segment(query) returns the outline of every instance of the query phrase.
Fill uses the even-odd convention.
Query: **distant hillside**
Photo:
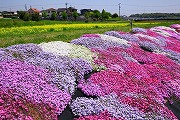
[[[180,13],[145,13],[141,14],[133,14],[128,17],[135,18],[149,18],[164,19],[180,19]]]

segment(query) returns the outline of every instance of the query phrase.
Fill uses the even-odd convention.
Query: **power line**
[[[180,9],[152,9],[154,10],[149,9],[145,9],[147,12],[147,10],[150,11],[165,11],[170,10],[168,11],[175,10],[180,10]],[[123,9],[125,8],[121,9],[121,10],[126,11],[144,11],[144,9],[138,9],[140,10],[136,9]]]
[[[156,6],[152,6],[140,5],[131,5],[127,4],[123,4],[121,5],[128,6],[141,7],[168,7],[172,6],[170,7],[175,6],[180,6],[180,4],[172,5],[162,5],[158,6],[160,5]]]
[[[165,5],[154,6],[138,5],[133,5],[120,3],[115,5],[114,4],[104,5],[106,4],[102,5],[104,4],[99,5],[95,4],[97,5],[89,4],[85,4],[71,3],[66,3],[68,2],[64,3],[50,4],[34,4],[34,5],[32,4],[33,7],[42,7],[40,8],[47,6],[49,7],[50,6],[54,7],[57,6],[59,7],[64,5],[65,4],[67,9],[67,4],[69,4],[77,6],[80,8],[83,8],[79,6],[88,6],[93,8],[97,8],[103,6],[101,7],[105,6],[109,8],[106,8],[109,10],[113,8],[115,10],[112,11],[118,11],[119,12],[119,16],[121,15],[124,10],[126,13],[126,11],[133,12],[138,11],[136,12],[144,11],[145,8],[147,12],[148,10],[149,12],[154,11],[156,12],[161,11],[180,11],[180,9],[175,9],[177,8],[171,9],[168,8],[171,6],[180,6],[180,4],[172,5],[167,5],[169,6]],[[25,8],[25,10],[27,10],[27,6],[31,5],[30,4],[27,4],[23,5],[15,5],[9,6],[3,7],[5,6],[0,6],[0,9],[8,8],[9,10],[10,8],[13,9],[18,8],[20,6],[21,8]],[[159,7],[157,8],[153,9],[155,8],[152,7]],[[138,7],[137,9],[133,7]],[[118,8],[116,10],[114,8]],[[130,8],[134,8],[134,10],[132,9]],[[122,7],[123,5],[123,9]]]
[[[52,5],[52,6],[56,5],[56,6],[60,4],[64,5],[63,4],[65,3],[59,3],[57,4],[26,4],[26,5],[39,6],[47,6]],[[23,7],[25,5],[12,5],[14,6],[9,6],[3,7],[5,6],[0,6],[0,8],[8,8],[12,7],[10,8],[19,7]]]
[[[119,3],[118,5],[120,4],[124,6],[128,6],[141,7],[165,7],[176,6],[180,6],[180,4],[172,5],[166,5],[162,6],[164,5],[158,6],[149,6],[141,5],[137,5],[123,4]],[[101,4],[102,5],[93,4],[89,5],[91,4],[82,4],[72,3],[68,3],[70,4],[77,5],[90,6],[112,6],[110,7],[114,6],[118,6],[117,5],[111,4],[113,5],[107,5],[103,4],[105,5]],[[60,3],[56,4],[35,4],[31,6],[42,6],[55,5],[57,6],[59,4],[65,4],[63,3]],[[5,6],[7,7],[0,6],[0,8],[11,8],[9,7],[13,8],[11,7],[25,6],[23,5],[14,5],[12,6]],[[28,5],[30,4],[25,4]]]
[[[73,3],[69,3],[75,5],[88,6],[111,6],[111,7],[114,6],[118,6],[113,4],[112,5],[108,5],[104,4],[104,5],[103,4],[99,5],[95,4],[81,4]]]

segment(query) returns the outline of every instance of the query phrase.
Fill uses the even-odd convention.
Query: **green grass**
[[[0,28],[8,28],[15,27],[30,26],[40,26],[47,25],[62,24],[81,24],[86,22],[83,21],[58,21],[54,20],[56,21],[51,20],[47,20],[33,21],[25,21],[18,19],[0,19]],[[92,21],[87,23],[88,24],[95,23],[99,24],[97,23],[106,23],[111,21],[104,21],[105,22],[98,21],[94,22],[96,21]],[[110,22],[112,23],[117,21],[112,21]]]
[[[8,34],[8,32],[2,35],[1,33],[0,36],[0,47],[5,47],[16,44],[32,43],[36,43],[38,44],[42,42],[56,41],[60,41],[69,42],[74,39],[78,38],[82,35],[84,34],[97,33],[102,34],[107,31],[111,31],[113,30],[129,32],[130,30],[130,26],[128,22],[129,21],[120,21],[115,23],[118,24],[124,24],[124,26],[112,27],[106,27],[102,28],[102,27],[85,28],[81,29],[71,28],[65,28],[61,30],[56,31],[56,30],[53,26],[57,25],[57,23],[64,24],[72,24],[72,27],[74,23],[62,21],[41,21],[33,23],[32,21],[25,22],[20,20],[15,21],[18,23],[13,26],[19,27],[22,26],[42,26],[44,30],[44,25],[52,25],[52,27],[46,31],[46,30],[42,32],[35,32],[33,33],[25,32],[25,34]],[[143,22],[133,22],[133,27],[137,27],[148,28],[156,26],[168,26],[172,24],[175,24],[180,23],[180,21],[145,21]],[[0,25],[10,22],[12,22],[12,20],[6,20],[8,21],[0,20]],[[107,22],[97,22],[97,27],[98,25],[99,24],[104,23],[108,24]],[[8,26],[8,30],[10,30],[16,27],[9,27]],[[83,22],[76,22],[77,25],[77,23],[80,24],[85,23]],[[7,28],[7,27],[3,27],[1,26],[0,30],[4,28]],[[25,28],[23,32],[27,30]],[[111,23],[113,22],[109,22],[109,25]],[[93,24],[91,23],[86,23],[89,24]]]
[[[83,22],[69,21],[57,21],[47,20],[33,21],[25,21],[18,19],[0,19],[0,28],[6,28],[15,27],[30,26],[38,26],[47,25],[62,24],[70,24],[77,23],[75,24],[80,23],[85,23],[82,21]]]
[[[171,20],[173,21],[169,20],[153,20],[149,21],[143,21],[133,22],[133,27],[137,27],[148,28],[158,26],[169,26],[173,24],[180,24],[180,20]],[[144,25],[144,23],[147,24],[148,22],[148,25]]]
[[[19,35],[17,36],[8,36],[1,38],[0,39],[0,47],[5,47],[16,44],[33,43],[40,44],[38,43],[53,41],[59,41],[70,42],[71,40],[79,38],[81,35],[86,34],[90,34],[88,33],[94,34],[92,33],[97,33],[101,34],[107,31],[114,30],[119,30],[119,28],[114,29],[108,28],[101,28],[99,29],[95,29],[91,30],[93,29],[83,30],[66,30],[58,32],[50,32],[38,34]],[[124,31],[128,31],[123,28],[122,29]]]

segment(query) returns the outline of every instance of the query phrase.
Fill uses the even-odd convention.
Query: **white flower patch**
[[[180,40],[180,36],[179,38],[180,35],[178,31],[175,31],[177,30],[169,27],[159,26],[161,27],[155,27],[155,29],[157,29],[161,31],[162,32],[168,32],[170,35],[169,36],[173,37]]]
[[[155,38],[148,35],[139,34],[135,34],[133,35],[142,37],[147,38],[153,41],[157,41],[159,40]]]
[[[153,27],[156,29],[166,30],[176,32],[177,33],[175,29],[169,27],[163,26],[159,26],[157,27]]]
[[[72,58],[81,58],[86,60],[93,64],[93,58],[96,57],[97,57],[97,55],[89,50],[89,49],[83,46],[79,45],[77,45],[73,44],[60,41],[52,41],[54,42],[42,43],[38,45],[43,49],[41,50],[48,52],[61,56],[66,56]]]
[[[89,62],[93,63],[93,58],[96,58],[97,56],[95,52],[94,54],[91,50],[84,46],[71,44],[73,47],[73,48],[72,52],[71,52],[69,57],[76,58],[82,58],[89,61]]]
[[[152,37],[148,35],[138,34],[134,34],[135,36],[140,37],[146,38],[160,45],[163,44],[161,43],[163,42],[158,39],[154,37]]]
[[[57,55],[63,56],[67,56],[71,53],[72,47],[72,46],[64,42],[58,41],[53,42],[43,43],[39,44],[39,47],[41,47],[43,51],[53,53]]]
[[[165,36],[170,36],[172,35],[167,32],[167,31],[155,28],[150,28],[151,31],[157,32],[162,35]]]
[[[130,45],[127,40],[119,38],[112,36],[100,34],[97,35],[99,35],[101,39],[108,41],[117,42],[125,45],[130,46]]]

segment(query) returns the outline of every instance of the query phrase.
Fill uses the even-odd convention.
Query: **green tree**
[[[40,16],[39,13],[35,12],[36,13],[32,14],[31,19],[33,21],[39,21],[40,20]]]
[[[65,11],[61,13],[61,15],[63,19],[63,20],[67,20],[67,13]]]
[[[110,19],[112,16],[113,15],[109,12],[106,12],[108,15]]]
[[[73,18],[76,20],[79,15],[76,10],[75,12],[74,10],[73,14]]]
[[[47,18],[47,12],[43,12],[42,15],[42,17]]]
[[[95,20],[99,20],[101,16],[101,14],[98,10],[94,10],[93,13],[94,13],[93,18]]]
[[[90,16],[90,12],[86,12],[84,15],[85,18],[88,23]]]
[[[24,22],[25,21],[29,21],[30,19],[29,13],[25,12],[24,16],[23,17]]]
[[[56,12],[53,12],[51,15],[51,19],[50,17],[51,20],[55,20],[57,16]]]
[[[23,18],[26,13],[26,11],[19,11],[18,12],[17,11],[19,18],[23,20]]]
[[[112,18],[117,18],[118,16],[117,12],[116,14],[115,12],[112,16]]]
[[[103,9],[101,15],[102,20],[106,20],[109,19],[109,18],[111,14],[110,14]]]
[[[89,12],[90,18],[93,19],[94,17],[94,12]]]

